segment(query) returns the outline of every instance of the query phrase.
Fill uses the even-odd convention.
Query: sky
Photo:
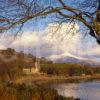
[[[54,19],[55,21],[56,19],[53,15],[49,15],[48,17],[40,19],[41,18],[29,21],[26,23],[24,29],[23,27],[23,32],[22,36],[18,36],[15,38],[13,38],[12,33],[13,35],[12,31],[7,35],[4,34],[0,36],[0,49],[5,49],[9,47],[16,49],[18,51],[23,51],[26,53],[31,53],[39,57],[45,57],[52,60],[61,58],[66,57],[71,57],[79,59],[87,59],[96,61],[100,62],[100,45],[97,44],[95,39],[88,34],[84,35],[82,34],[88,33],[87,29],[81,24],[76,22],[73,29],[72,30],[73,25],[68,23],[62,23],[62,24],[60,27],[58,23],[54,23]],[[95,10],[93,6],[92,8],[86,6],[84,7],[83,3],[82,3],[81,8],[80,7],[78,4],[79,0],[73,0],[69,1],[70,0],[64,0],[67,5],[77,8],[79,8],[82,10],[83,11],[89,11],[91,12]],[[59,5],[59,3],[53,2],[52,1],[52,5],[55,6]],[[48,2],[46,2],[45,5],[46,7],[48,4]],[[84,1],[84,0],[80,0],[81,2],[85,2]],[[15,32],[15,29],[13,29],[13,32]],[[91,1],[87,1],[88,3]],[[95,7],[97,5],[96,3]],[[44,1],[43,4],[44,6]]]
[[[22,36],[18,37],[18,35],[14,40],[13,36],[8,36],[2,35],[0,41],[0,49],[5,49],[9,47],[16,49],[18,51],[24,51],[26,53],[31,53],[39,57],[45,57],[51,60],[57,59],[65,57],[72,57],[78,59],[86,59],[93,60],[99,62],[100,62],[100,45],[97,44],[94,38],[93,39],[90,35],[86,35],[85,38],[80,31],[78,31],[80,28],[81,27],[77,24],[75,24],[74,29],[70,31],[71,27],[72,29],[72,24],[66,23],[62,23],[64,24],[60,25],[57,23],[49,23],[44,29],[40,30],[29,31],[23,32]]]

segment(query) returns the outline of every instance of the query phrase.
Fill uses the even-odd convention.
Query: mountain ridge
[[[92,60],[88,58],[76,57],[76,56],[71,54],[67,56],[66,54],[65,56],[61,56],[61,57],[60,56],[58,58],[55,56],[55,58],[53,56],[52,57],[49,57],[50,60],[52,60],[53,62],[55,62],[55,63],[75,63],[75,64],[81,64],[81,65],[98,66],[100,65],[100,62],[98,62],[94,60]],[[72,56],[71,55],[72,55]]]

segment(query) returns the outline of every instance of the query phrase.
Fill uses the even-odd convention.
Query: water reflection
[[[100,81],[95,81],[97,82],[92,82],[78,83],[73,83],[59,84],[52,84],[51,87],[52,88],[56,89],[60,95],[66,96],[67,97],[71,97],[72,96],[76,98],[80,98],[82,100],[100,100]]]

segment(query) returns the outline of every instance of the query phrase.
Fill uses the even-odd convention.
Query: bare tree
[[[73,22],[80,21],[78,22],[82,23],[88,28],[89,32],[90,35],[96,38],[97,41],[100,45],[100,0],[0,0],[0,28],[1,32],[8,30],[15,27],[19,27],[19,30],[23,27],[24,23],[25,23],[30,20],[32,20],[38,17],[38,18],[42,18],[48,16],[46,15],[50,15],[54,14],[56,18],[57,18],[59,22]]]

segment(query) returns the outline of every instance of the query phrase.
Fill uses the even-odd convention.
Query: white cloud
[[[24,34],[20,37],[19,37],[16,39],[15,40],[10,46],[15,47],[21,46],[28,47],[26,46],[36,45],[39,39],[38,38],[37,33],[33,32],[35,33],[22,33]]]
[[[41,32],[25,33],[20,37],[16,38],[12,43],[12,38],[10,37],[6,38],[2,38],[0,41],[0,48],[11,47],[12,47],[18,50],[24,50],[26,52],[30,52],[39,56],[44,56],[48,58],[55,59],[67,56],[70,56],[79,59],[83,59],[85,57],[86,59],[86,55],[100,55],[99,50],[100,52],[100,45],[99,47],[93,39],[90,40],[87,38],[89,37],[88,35],[86,40],[88,40],[83,43],[82,42],[84,41],[81,41],[82,37],[77,31],[78,29],[79,31],[79,27],[76,23],[75,25],[73,29],[73,30],[70,31],[73,25],[71,24],[67,24],[63,23],[60,27],[59,24],[51,23]],[[90,58],[93,59],[95,58]]]
[[[66,23],[62,24],[62,26],[59,26],[59,24],[52,24],[48,25],[48,27],[44,30],[44,34],[46,34],[43,39],[48,43],[53,45],[53,49],[54,49],[60,50],[64,52],[67,51],[65,52],[72,51],[76,48],[76,47],[78,43],[80,36],[78,32],[77,34],[77,31],[79,28],[77,24],[76,24],[74,29],[71,31],[70,30],[72,26],[72,24],[64,24]],[[77,35],[74,35],[75,34]]]

